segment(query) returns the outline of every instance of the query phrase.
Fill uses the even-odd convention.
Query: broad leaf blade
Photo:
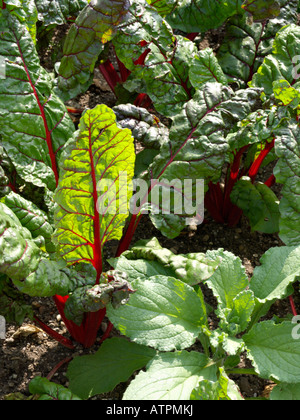
[[[149,364],[146,372],[140,372],[127,389],[123,397],[124,400],[171,400],[175,401],[182,400],[189,400],[192,392],[201,380],[209,380],[216,381],[216,377],[217,368],[215,364],[209,366],[210,360],[202,353],[182,351],[173,353],[170,352],[157,355]]]
[[[273,401],[299,401],[300,399],[300,385],[299,383],[295,384],[290,384],[282,383],[274,387],[270,395],[270,400]]]
[[[281,4],[278,0],[245,0],[242,6],[242,8],[252,15],[255,21],[262,21],[279,16],[280,12],[280,8]]]
[[[111,40],[115,34],[118,26],[122,21],[126,15],[128,8],[128,0],[117,0],[112,2],[107,0],[91,0],[82,11],[70,29],[64,45],[63,56],[59,69],[59,73],[57,90],[57,94],[65,101],[72,98],[85,91],[92,83],[94,67],[100,53],[103,49],[105,44]]]
[[[282,28],[277,34],[273,46],[273,52],[265,58],[263,63],[254,76],[250,86],[257,87],[262,87],[267,95],[271,95],[273,92],[273,82],[277,80],[286,80],[293,86],[299,78],[298,69],[299,68],[297,60],[300,54],[300,45],[299,41],[300,37],[300,28],[294,24],[292,24]]]
[[[13,192],[5,196],[1,201],[13,211],[20,221],[22,225],[28,229],[31,233],[33,238],[36,238],[41,235],[45,240],[45,244],[47,252],[51,254],[55,252],[55,247],[52,241],[53,228],[49,222],[48,218],[45,212],[41,211],[37,206],[25,199],[21,196]]]
[[[300,267],[299,263],[300,253],[300,246],[295,247],[278,247],[269,249],[263,256],[261,259],[261,266],[255,268],[253,276],[250,283],[250,290],[253,291],[256,298],[263,303],[277,299],[283,299],[292,293],[291,284],[296,281],[300,274]]]
[[[194,88],[197,89],[201,88],[202,85],[208,82],[214,82],[216,81],[223,84],[227,85],[227,79],[223,72],[221,67],[211,48],[207,48],[200,51],[195,56],[190,69],[190,80]]]
[[[75,16],[80,11],[89,3],[89,0],[35,0],[36,6],[38,10],[39,14],[39,20],[43,22],[44,26],[55,25],[61,25],[67,23],[67,18]]]
[[[216,1],[214,0],[178,0],[177,6],[171,14],[167,16],[167,20],[173,28],[179,29],[187,33],[196,32],[205,32],[211,29],[220,27],[225,21],[229,17],[242,12],[241,5],[243,0]]]
[[[147,93],[152,100],[157,111],[166,116],[172,116],[180,112],[183,104],[192,98],[194,90],[188,78],[188,74],[193,58],[197,51],[195,44],[182,36],[174,36],[171,28],[161,16],[143,0],[135,0],[130,8],[131,19],[123,24],[119,25],[118,34],[112,39],[118,57],[132,73],[124,86],[130,91]]]
[[[300,352],[299,341],[294,339],[292,332],[294,325],[290,322],[284,322],[280,324],[276,324],[272,321],[265,321],[255,325],[248,334],[244,335],[243,338],[248,350],[248,356],[252,361],[256,372],[263,378],[269,379],[273,378],[278,381],[293,384],[300,382]]]
[[[4,10],[0,23],[2,30],[0,37],[0,55],[6,56],[6,79],[0,79],[0,117],[6,123],[1,125],[0,132],[4,148],[13,162],[19,175],[26,181],[40,187],[46,186],[51,190],[55,189],[58,177],[57,161],[61,152],[61,148],[74,132],[74,126],[63,103],[53,94],[51,77],[41,66],[31,37],[25,26],[20,24],[16,18]]]
[[[218,183],[229,146],[226,136],[235,124],[249,115],[259,96],[259,91],[249,89],[235,93],[228,87],[218,83],[206,83],[201,90],[197,91],[192,100],[185,104],[180,114],[174,117],[172,126],[170,130],[170,143],[162,146],[159,154],[154,160],[150,168],[150,176],[156,181],[151,190],[151,218],[156,227],[160,229],[163,234],[171,238],[177,236],[193,216],[201,223],[203,199],[202,193],[207,191],[209,181]],[[179,203],[184,203],[182,211],[171,207],[170,216],[165,216],[161,211],[161,205],[167,203],[164,197],[165,193],[173,194]],[[181,187],[185,179],[194,182],[192,193],[174,187],[172,182],[179,180]],[[204,191],[200,189],[196,190],[196,183],[200,180],[205,180]],[[185,210],[187,202],[189,208],[194,207],[192,216]],[[189,197],[185,198],[183,192]]]
[[[128,129],[120,129],[116,123],[116,117],[112,110],[104,105],[98,105],[94,109],[86,111],[82,116],[78,133],[67,145],[61,160],[61,168],[59,185],[55,195],[55,200],[57,204],[55,214],[55,232],[54,237],[58,245],[58,249],[62,257],[70,264],[83,261],[93,264],[99,276],[102,271],[102,250],[105,243],[110,240],[121,238],[125,222],[128,216],[129,185],[133,178],[135,158],[133,140],[131,133]]]
[[[74,358],[68,367],[67,375],[70,382],[69,388],[73,392],[85,400],[95,395],[111,391],[121,382],[126,382],[134,372],[144,367],[155,355],[156,351],[148,347],[139,345],[128,341],[124,339],[115,337],[104,341],[100,348],[95,354]]]
[[[193,288],[174,278],[158,275],[145,280],[136,280],[131,283],[131,287],[136,291],[131,297],[128,304],[115,310],[108,306],[107,314],[110,320],[121,333],[125,334],[138,344],[148,345],[162,351],[187,348],[194,343],[202,328],[207,323],[205,306],[203,298],[196,294]]]
[[[238,181],[235,186],[231,195],[231,199],[233,203],[243,210],[244,214],[248,217],[252,230],[267,233],[277,233],[279,230],[279,220],[280,216],[279,207],[279,200],[272,190],[262,183],[253,184],[249,178],[245,177]]]
[[[219,308],[222,309],[234,309],[234,301],[241,291],[242,293],[249,284],[248,278],[246,274],[245,270],[239,257],[234,256],[232,253],[221,249],[217,251],[208,251],[207,256],[212,259],[220,258],[221,262],[213,275],[208,279],[206,283],[212,290],[219,303]]]
[[[47,257],[32,239],[29,230],[23,227],[18,219],[12,211],[2,203],[0,203],[0,273],[6,274],[13,282],[16,287],[22,292],[32,296],[48,297],[57,294],[64,296],[78,287],[87,284],[94,284],[96,279],[96,273],[89,270],[82,272],[66,268],[64,263],[58,263],[48,260]]]

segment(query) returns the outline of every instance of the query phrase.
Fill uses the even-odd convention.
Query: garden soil
[[[94,353],[99,348],[101,337],[107,326],[108,321],[103,322],[95,345],[88,350],[79,345],[74,350],[70,350],[59,344],[34,325],[32,321],[26,319],[22,327],[11,324],[7,325],[6,340],[0,340],[0,400],[8,399],[11,394],[17,393],[20,399],[29,397],[28,383],[37,375],[51,378],[52,381],[68,387],[68,378],[66,374],[69,362],[75,356]],[[222,248],[233,253],[241,258],[250,280],[254,270],[260,263],[260,258],[270,247],[283,245],[277,235],[267,235],[251,231],[247,221],[243,218],[238,226],[231,228],[216,223],[207,216],[206,221],[195,230],[185,229],[178,238],[171,240],[164,237],[155,229],[147,216],[142,219],[133,239],[133,243],[141,239],[158,238],[162,246],[166,247],[176,254],[194,252],[205,252],[209,250]],[[115,98],[99,71],[95,71],[94,83],[86,93],[71,101],[69,105],[78,108],[92,108],[101,102],[111,107],[115,105]],[[68,333],[57,311],[52,299],[30,298],[33,308],[40,319],[58,332],[68,337]],[[267,396],[272,388],[273,383],[248,375],[235,375],[231,377],[239,385],[242,395],[246,398]],[[270,319],[275,315],[279,317],[284,317],[292,313],[288,299],[274,304],[266,317]],[[128,383],[121,383],[113,392],[94,397],[99,400],[121,400]],[[202,43],[203,48],[211,46],[217,47],[222,32],[216,32],[212,31]],[[113,242],[108,244],[106,251],[107,258],[114,256],[118,245]],[[210,291],[203,288],[206,300],[210,305],[215,306],[215,301]],[[65,32],[63,27],[61,32],[55,35],[52,45],[53,50],[61,42],[60,33]],[[53,51],[42,52],[43,63],[47,68],[47,60]],[[246,356],[241,361],[240,367],[249,367],[250,363]],[[296,308],[300,311],[300,300],[297,293],[295,293]],[[113,329],[111,336],[119,336],[118,330]],[[271,173],[272,166],[264,170]],[[199,348],[197,342],[192,350]],[[216,320],[212,319],[210,323],[214,324]],[[280,190],[275,191],[280,195]]]

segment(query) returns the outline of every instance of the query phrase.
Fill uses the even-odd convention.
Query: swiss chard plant
[[[299,266],[300,246],[270,248],[261,259],[261,265],[255,269],[250,282],[240,258],[222,249],[201,254],[176,255],[160,246],[154,237],[151,241],[141,241],[120,257],[109,261],[115,269],[127,271],[132,288],[137,290],[127,304],[117,309],[109,305],[108,316],[121,333],[129,337],[130,341],[120,337],[107,340],[94,355],[77,357],[70,363],[67,374],[70,381],[70,391],[85,399],[97,394],[110,391],[120,382],[126,382],[136,370],[140,370],[125,391],[123,400],[236,400],[243,399],[232,375],[237,374],[257,375],[262,378],[272,380],[277,384],[269,398],[276,399],[292,395],[299,400],[300,378],[300,353],[295,326],[290,319],[278,319],[261,320],[274,302],[290,295],[293,289],[293,283],[299,280],[300,270]],[[217,302],[214,308],[205,302],[202,287],[210,288]],[[238,366],[245,353],[253,366],[246,369]]]
[[[124,352],[118,361],[128,370],[116,379],[109,371],[107,384],[109,388],[149,362],[149,372],[139,375],[124,395],[130,399],[144,374],[150,384],[160,366],[166,366],[176,356],[179,371],[186,358],[194,357],[197,370],[183,396],[224,395],[228,389],[238,395],[228,376],[242,351],[248,349],[257,374],[286,383],[299,384],[299,374],[270,372],[274,367],[262,358],[263,343],[256,348],[253,342],[276,330],[293,349],[296,344],[287,338],[288,323],[257,323],[274,301],[292,293],[290,285],[299,275],[299,159],[299,82],[300,33],[297,17],[298,1],[281,1],[137,0],[80,0],[76,1],[0,0],[0,311],[7,319],[21,322],[28,316],[64,345],[74,349],[74,342],[52,330],[36,316],[24,296],[52,297],[72,338],[86,347],[94,345],[102,319],[108,314],[110,321],[104,340],[114,324],[133,341],[110,340],[99,351],[103,359],[116,365],[114,343],[120,343]],[[202,205],[197,209],[197,180],[204,180],[205,208],[216,221],[234,226],[245,213],[253,230],[279,234],[286,246],[269,252],[264,258],[265,267],[278,267],[278,274],[264,276],[264,268],[257,270],[249,289],[246,277],[238,259],[224,251],[176,256],[152,242],[128,250],[143,213],[148,212],[154,225],[167,237],[175,239],[188,224],[203,222]],[[83,111],[78,127],[69,117],[67,101],[85,92],[91,86],[96,65],[100,69],[116,96],[117,105],[112,110],[103,104]],[[42,66],[39,58],[40,40],[49,39],[57,25],[72,23],[51,73]],[[201,280],[211,287],[218,301],[217,315],[221,320],[216,330],[208,329],[207,307],[198,284]],[[162,307],[162,319],[177,319],[176,323],[164,324],[157,334],[142,323],[151,315],[147,310]],[[225,35],[217,50],[200,48],[200,42],[207,32],[222,25]],[[107,264],[104,257],[105,246],[112,240],[119,241],[116,257]],[[136,201],[132,200],[134,177],[144,181],[146,186]],[[271,162],[274,168],[268,179],[258,182],[259,170]],[[201,342],[203,354],[185,352],[197,339]],[[191,182],[191,195],[185,197],[177,182]],[[165,192],[173,199],[168,213],[162,211]],[[184,198],[190,204],[179,212],[176,203]],[[280,197],[271,189],[275,183],[283,185]],[[135,304],[142,303],[147,313],[136,312]],[[129,316],[128,325],[122,324],[122,311]],[[135,143],[141,143],[143,150],[136,155]],[[134,319],[138,319],[138,327],[135,332]],[[165,318],[164,307],[171,311]],[[289,371],[289,360],[283,369]]]
[[[142,142],[145,149],[139,158],[148,170],[145,177],[149,183],[149,194],[142,199],[143,204],[151,201],[151,180],[156,179],[156,188],[162,188],[163,180],[171,181],[176,178],[173,169],[176,164],[176,174],[181,179],[205,179],[205,207],[216,221],[231,226],[238,224],[243,213],[248,217],[252,229],[267,233],[279,233],[286,246],[299,243],[299,207],[297,202],[299,171],[289,172],[290,166],[299,167],[298,140],[291,137],[283,143],[282,133],[288,130],[293,134],[298,124],[297,100],[288,99],[292,93],[297,98],[299,43],[300,32],[297,23],[298,1],[282,1],[208,2],[173,2],[140,0],[133,2],[122,1],[112,4],[101,1],[91,1],[88,6],[79,16],[66,39],[63,56],[58,71],[56,93],[65,100],[85,90],[92,80],[92,73],[97,61],[91,51],[97,47],[99,53],[100,69],[122,105],[116,112],[121,115],[123,126],[134,127],[138,140]],[[183,217],[157,215],[152,206],[151,220],[167,237],[176,237],[185,226]],[[208,30],[218,27],[225,22],[225,36],[216,53],[210,48],[199,50],[197,40]],[[261,181],[257,180],[260,169],[275,161],[279,161],[274,172]],[[272,189],[275,183],[284,184],[288,176],[294,187],[284,187],[281,201]],[[169,119],[167,127],[150,115],[140,110],[141,106]],[[151,142],[141,136],[146,124],[154,128]],[[117,69],[106,56],[109,48],[116,54]],[[296,151],[282,160],[282,150],[288,148]],[[287,84],[293,88],[284,99]],[[137,226],[138,217],[134,217],[130,226]],[[280,176],[282,166],[289,175]],[[126,243],[130,243],[132,229],[130,229]],[[293,222],[288,226],[291,215]],[[104,17],[99,19],[99,11]],[[130,100],[132,105],[126,104]]]

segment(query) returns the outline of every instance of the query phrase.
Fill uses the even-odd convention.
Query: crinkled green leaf
[[[138,279],[131,282],[131,287],[136,291],[125,306],[115,309],[108,307],[107,314],[110,320],[121,333],[129,337],[135,342],[139,344],[148,345],[162,351],[187,348],[194,343],[202,328],[207,323],[206,310],[203,297],[196,293],[192,287],[175,278],[158,275],[145,279]]]
[[[81,12],[75,22],[70,29],[63,48],[63,57],[58,71],[59,75],[56,93],[65,101],[70,99],[87,90],[92,83],[94,67],[100,53],[103,49],[105,44],[111,40],[115,34],[118,26],[126,16],[129,4],[129,0],[117,0],[113,1],[107,0],[91,0]]]
[[[216,381],[216,377],[217,369],[216,365],[211,363],[210,359],[203,354],[198,352],[192,352],[182,351],[173,353],[169,352],[159,354],[148,364],[146,372],[140,372],[131,383],[125,392],[122,400],[151,400],[155,401],[162,400],[169,400],[174,401],[185,400],[189,400],[193,389],[196,388],[201,381],[206,380]]]
[[[191,83],[195,89],[200,89],[202,85],[208,82],[214,82],[216,81],[223,84],[227,85],[227,79],[212,49],[207,47],[206,49],[199,51],[195,56],[191,66],[189,75]]]
[[[300,244],[300,129],[298,125],[290,123],[288,127],[282,127],[276,131],[275,152],[279,160],[274,170],[274,174],[277,182],[283,184],[282,195],[279,208],[281,216],[280,219],[280,231],[279,235],[283,242],[289,246]]]
[[[191,223],[191,218],[195,217],[201,223],[203,215],[202,208],[203,202],[201,198],[207,190],[209,181],[215,182],[219,181],[229,146],[226,137],[228,133],[238,121],[249,115],[259,96],[259,91],[248,89],[234,93],[230,88],[218,83],[207,83],[195,94],[193,99],[185,104],[180,114],[174,117],[172,126],[170,130],[170,144],[164,144],[149,169],[151,177],[156,180],[151,189],[151,209],[150,216],[153,223],[166,237],[175,238],[185,226]],[[168,204],[163,194],[170,194],[177,206],[170,206],[169,216],[161,213],[160,206]],[[186,192],[186,197],[181,196],[184,191],[183,182],[187,179],[193,182],[193,189],[191,193]],[[197,192],[196,187],[196,180],[204,180],[204,192],[200,184]],[[180,189],[177,185],[172,189],[172,182],[179,180]],[[195,213],[191,215],[186,210],[186,205]],[[183,209],[179,208],[183,202]]]
[[[51,254],[55,252],[55,247],[52,241],[53,228],[49,221],[47,216],[45,212],[41,211],[38,207],[18,194],[12,192],[5,196],[1,201],[13,211],[20,221],[22,225],[28,229],[31,233],[33,238],[40,236],[40,235],[44,237],[45,241],[46,251]]]
[[[125,251],[120,258],[110,259],[109,262],[114,268],[126,272],[130,280],[146,278],[159,274],[177,278],[190,285],[195,285],[208,279],[214,272],[218,266],[219,260],[208,259],[204,253],[196,253],[176,255],[169,250],[161,246],[156,238],[151,239],[153,240],[140,241],[133,246],[129,251]]]
[[[6,58],[6,79],[0,79],[0,117],[6,123],[1,125],[0,132],[3,145],[18,173],[24,180],[40,187],[46,186],[51,190],[55,189],[58,178],[57,160],[61,152],[61,148],[74,132],[74,126],[63,103],[53,94],[51,77],[41,66],[31,37],[25,25],[20,24],[17,18],[11,15],[4,9],[0,21],[1,30],[0,37],[0,54]]]
[[[242,15],[237,15],[230,18],[225,28],[225,36],[217,53],[217,57],[220,65],[230,81],[238,82],[240,87],[246,87],[248,82],[252,80],[252,78],[267,55],[272,53],[272,48],[275,36],[282,27],[292,23],[297,24],[297,12],[298,0],[280,0],[280,4],[281,8],[279,16],[262,23],[250,23],[246,14]]]
[[[222,328],[217,328],[210,332],[209,339],[211,345],[217,349],[219,348],[223,350],[226,354],[232,357],[242,354],[241,353],[244,349],[244,344],[241,338],[237,338],[232,335],[230,335],[226,332],[221,329]],[[219,312],[221,315],[222,313],[220,310]],[[236,326],[233,327],[236,328]]]
[[[126,382],[134,372],[144,367],[155,355],[156,350],[130,342],[123,338],[115,337],[110,339],[105,340],[97,352],[93,354],[74,358],[69,365],[67,373],[70,382],[69,386],[70,390],[84,399],[90,398],[95,395],[111,391],[121,382]]]
[[[282,28],[277,34],[273,46],[273,52],[265,58],[263,63],[255,74],[251,83],[251,87],[262,87],[267,95],[271,95],[273,92],[273,82],[277,80],[287,80],[292,86],[299,78],[299,67],[300,45],[299,41],[300,37],[300,28],[294,24],[292,24]]]
[[[289,106],[295,109],[299,106],[300,102],[300,92],[296,89],[291,86],[288,81],[284,80],[277,80],[273,82],[273,87],[275,98],[283,103],[284,106]]]
[[[21,280],[32,272],[37,268],[39,262],[42,257],[42,252],[32,239],[30,232],[25,228],[21,224],[13,212],[6,206],[2,203],[0,203],[0,211],[1,215],[0,222],[0,271],[15,280]]]
[[[6,9],[5,10],[9,11],[11,15],[15,16],[20,22],[26,26],[35,45],[36,43],[36,24],[38,20],[38,12],[36,7],[35,0],[5,0]],[[2,13],[0,9],[0,17]],[[2,5],[1,8],[2,9]]]
[[[136,141],[140,142],[143,146],[159,150],[162,144],[169,141],[169,131],[167,127],[159,121],[159,119],[153,115],[146,109],[137,107],[131,104],[124,104],[113,107],[113,110],[117,117],[118,124],[123,128],[128,128],[131,130],[132,134]]]
[[[78,287],[88,284],[95,284],[96,278],[96,272],[87,267],[79,265],[78,269],[70,269],[65,267],[65,263],[61,261],[60,263],[46,259],[47,257],[32,239],[31,235],[28,229],[24,228],[14,213],[6,206],[0,202],[0,273],[6,274],[13,282],[16,287],[22,292],[32,296],[50,297],[56,294],[64,296]]]
[[[208,279],[206,283],[212,290],[219,303],[219,309],[234,309],[234,301],[238,294],[244,291],[249,284],[249,281],[240,258],[227,251],[221,250],[207,252],[207,257],[213,259],[221,258],[221,261],[215,273]]]
[[[179,29],[187,33],[196,32],[205,32],[211,29],[220,27],[229,17],[242,12],[241,6],[242,0],[217,1],[213,0],[178,0],[176,7],[166,18],[173,28]]]
[[[243,210],[244,214],[248,217],[252,230],[267,233],[277,233],[279,230],[279,221],[280,217],[279,206],[279,200],[273,191],[263,183],[252,184],[251,180],[247,177],[244,177],[237,182],[231,195],[231,199],[233,203]]]
[[[124,85],[128,90],[147,93],[153,102],[157,111],[166,116],[173,116],[181,110],[183,104],[192,98],[194,89],[190,83],[188,76],[193,57],[197,52],[196,44],[181,36],[174,36],[171,28],[145,0],[135,0],[130,8],[131,19],[123,24],[119,25],[118,34],[112,39],[118,57],[132,73],[130,77]]]
[[[164,15],[166,15],[170,13],[176,6],[178,2],[178,0],[147,0],[147,2],[155,8],[159,14]]]
[[[135,153],[131,132],[127,129],[120,129],[116,123],[116,117],[112,110],[104,105],[98,105],[94,109],[86,111],[81,118],[79,130],[66,146],[60,162],[61,167],[59,185],[55,195],[56,208],[55,215],[55,229],[54,238],[58,245],[58,250],[63,259],[71,264],[82,261],[93,264],[99,276],[102,271],[102,252],[104,244],[109,240],[121,238],[124,226],[129,213],[128,206],[130,195],[129,186],[134,174]]]
[[[223,368],[220,368],[220,375],[218,381],[214,382],[214,381],[205,380],[201,381],[197,387],[193,391],[191,395],[191,400],[206,400],[210,401],[217,400],[244,400],[238,388],[234,381],[230,379],[226,374]]]
[[[278,247],[269,249],[260,260],[261,266],[255,268],[253,276],[250,283],[250,290],[252,290],[256,298],[262,303],[263,303],[277,299],[282,299],[292,294],[293,290],[290,285],[297,280],[300,275],[300,246],[294,247]]]
[[[219,325],[222,330],[226,332],[233,337],[242,332],[245,331],[251,319],[251,316],[255,306],[254,293],[249,290],[244,290],[237,295],[234,299],[232,303],[232,308],[228,308],[222,309],[217,312],[218,316],[221,320]]]
[[[279,0],[245,0],[243,4],[242,3],[242,8],[252,15],[255,21],[262,21],[279,16],[280,12],[280,7],[281,5]]]
[[[67,18],[72,17],[78,14],[89,2],[89,0],[35,0],[36,6],[38,10],[39,14],[39,20],[42,21],[45,26],[54,25],[61,25],[67,23]]]
[[[13,287],[12,283],[7,276],[0,274],[0,315],[4,316],[7,322],[15,322],[20,325],[23,323],[25,318],[27,317],[31,319],[33,318],[33,309],[24,298],[24,295],[19,292],[15,287]]]
[[[130,285],[127,280],[127,274],[119,271],[109,271],[103,281],[102,277],[105,275],[103,273],[101,277],[100,283],[92,287],[88,286],[81,287],[75,290],[68,299],[65,306],[64,311],[67,318],[70,319],[78,325],[82,324],[84,313],[93,312],[97,312],[100,310],[105,308],[110,302],[114,308],[118,308],[120,305],[124,305],[129,299],[130,294],[135,292],[130,289]]]
[[[300,382],[300,350],[299,341],[294,339],[292,332],[294,325],[290,322],[284,322],[280,324],[276,324],[272,321],[264,321],[255,325],[243,338],[248,351],[248,356],[251,360],[256,371],[260,377],[268,379],[272,378],[278,381],[295,384]]]
[[[59,400],[63,401],[78,400],[82,400],[75,395],[69,390],[63,386],[50,381],[46,378],[38,376],[30,381],[29,386],[29,390],[32,394],[39,395],[38,400],[43,400],[54,401]]]

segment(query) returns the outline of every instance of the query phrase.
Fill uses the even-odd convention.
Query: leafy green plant
[[[293,86],[298,82],[293,59],[299,56],[299,29],[296,24],[298,1],[240,2],[221,2],[215,14],[215,2],[154,2],[141,0],[133,3],[119,3],[110,7],[100,1],[90,3],[90,9],[82,14],[84,32],[88,34],[94,25],[97,10],[114,17],[113,21],[97,20],[97,47],[102,49],[100,69],[121,103],[130,99],[137,108],[125,104],[115,110],[124,120],[123,126],[135,127],[138,140],[143,141],[137,130],[146,123],[155,126],[157,118],[140,112],[140,106],[153,108],[163,116],[170,119],[171,126],[157,132],[157,141],[143,144],[148,152],[146,164],[149,193],[142,201],[151,203],[151,179],[174,179],[173,165],[180,167],[180,179],[205,179],[205,206],[211,216],[218,222],[236,226],[243,213],[249,218],[252,229],[267,233],[279,233],[286,245],[296,245],[299,241],[297,193],[294,186],[279,206],[279,200],[272,190],[274,183],[285,183],[278,170],[283,164],[287,169],[300,160],[298,154],[285,158],[285,164],[281,159],[282,130],[294,131],[297,124],[297,107],[281,101],[280,95],[273,96],[278,87],[276,83],[285,80]],[[91,37],[87,48],[83,42],[83,35],[76,30],[76,25],[83,26],[80,17],[65,42],[66,51],[58,71],[57,95],[65,99],[71,97],[73,89],[84,92],[96,62],[95,56],[90,60],[90,48],[96,46]],[[226,21],[226,37],[215,55],[211,48],[199,51],[194,40],[198,34],[219,26]],[[175,237],[185,226],[182,217],[158,216],[153,209],[150,216],[156,227],[169,237]],[[256,181],[260,169],[280,158],[276,172],[261,183]],[[106,59],[106,47],[108,40],[113,47],[120,69],[115,69],[110,60]],[[127,248],[140,217],[133,216],[123,250]],[[296,185],[299,174],[296,170],[290,183]],[[292,230],[287,221],[293,212]],[[186,37],[175,33],[179,29],[185,33]],[[79,56],[74,46],[82,46]],[[192,118],[194,108],[198,110],[196,117]],[[197,139],[204,145],[204,149],[198,146]],[[209,124],[216,129],[207,132]],[[139,158],[145,159],[146,151]],[[228,170],[224,179],[224,167]],[[265,96],[260,100],[262,90]],[[201,5],[201,13],[196,10]]]
[[[108,315],[111,321],[103,340],[109,336],[113,324],[133,341],[114,339],[106,342],[91,361],[107,360],[111,369],[100,385],[91,374],[95,391],[85,387],[77,395],[85,397],[111,388],[137,370],[148,364],[148,372],[139,374],[126,393],[125,398],[132,396],[141,379],[149,381],[142,398],[148,398],[159,370],[166,372],[158,399],[169,389],[171,398],[237,398],[240,394],[227,375],[233,373],[242,350],[247,350],[257,374],[281,382],[277,391],[296,393],[299,386],[298,370],[291,370],[291,351],[298,357],[295,341],[290,338],[291,322],[258,322],[275,300],[291,295],[291,284],[299,277],[299,103],[298,63],[300,33],[297,24],[298,0],[263,1],[155,0],[118,1],[92,0],[42,2],[38,0],[0,0],[0,139],[0,312],[10,320],[22,322],[27,315],[61,343],[73,350],[74,342],[52,330],[36,316],[22,295],[52,297],[73,339],[88,348],[93,344],[104,316]],[[211,216],[219,222],[235,226],[244,212],[253,230],[279,234],[286,246],[270,250],[262,260],[262,268],[256,270],[250,285],[238,258],[223,250],[176,256],[153,241],[128,250],[144,211],[150,210],[151,221],[166,237],[175,238],[190,223],[201,223],[201,213],[193,221],[187,211],[175,212],[175,202],[168,215],[158,211],[163,198],[162,187],[173,197],[182,196],[171,183],[174,179],[194,181],[204,179],[205,205]],[[113,110],[102,104],[82,112],[79,127],[70,118],[66,102],[89,89],[97,65],[116,95],[118,104]],[[67,22],[73,22],[51,73],[41,66],[38,53],[44,33],[47,41],[56,26]],[[201,281],[212,289],[218,302],[219,325],[213,331],[208,328],[208,309],[199,286]],[[224,25],[224,37],[217,52],[210,48],[199,50],[199,43],[205,32]],[[279,351],[266,344],[271,356],[266,362],[264,337],[273,333],[288,357],[278,370]],[[129,212],[133,176],[143,179],[147,186],[145,193]],[[105,247],[110,240],[119,241],[116,258],[108,262],[114,270],[109,270],[103,256]],[[264,182],[257,182],[259,170],[269,163],[276,164],[273,174]],[[113,370],[116,365],[116,344],[123,350],[123,368],[119,376]],[[190,362],[193,373],[184,379],[184,390],[176,378],[183,367]],[[77,388],[74,369],[80,365],[76,358],[70,367],[71,388]],[[203,352],[186,351],[197,339],[201,342]],[[275,182],[283,185],[280,199],[271,189]],[[136,156],[133,141],[142,143],[143,151]],[[195,208],[197,192],[195,187],[188,201]],[[115,53],[117,69],[108,58],[109,53]],[[84,379],[91,359],[83,359],[89,361],[80,373]],[[2,58],[6,74],[2,74]]]
[[[299,344],[292,334],[294,326],[290,320],[261,320],[274,302],[290,295],[293,290],[292,284],[299,279],[299,246],[272,248],[261,258],[261,265],[255,269],[250,282],[240,259],[231,253],[221,249],[203,254],[175,255],[160,246],[155,238],[150,241],[142,241],[120,257],[110,261],[115,269],[127,270],[132,288],[137,290],[127,304],[117,309],[108,307],[108,317],[122,334],[130,338],[130,342],[121,337],[107,340],[94,355],[75,358],[69,365],[68,372],[71,390],[83,398],[112,390],[118,382],[127,381],[135,371],[146,366],[131,382],[124,395],[124,400],[242,399],[238,388],[232,379],[232,374],[251,374],[274,381],[283,392],[291,392],[299,387],[300,378],[299,361]],[[218,303],[214,309],[205,303],[201,284],[211,289]],[[253,367],[248,369],[238,368],[241,356],[245,351]],[[215,314],[216,324],[212,327],[208,321]],[[197,349],[191,346],[197,343]],[[274,389],[274,395],[279,393]]]

